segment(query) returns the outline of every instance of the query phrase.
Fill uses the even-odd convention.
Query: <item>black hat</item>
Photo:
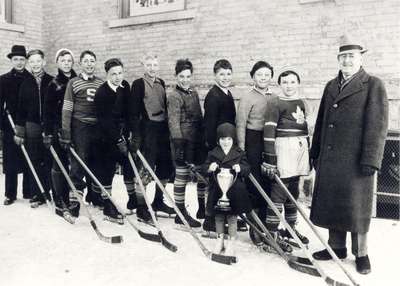
[[[217,129],[217,141],[219,144],[219,139],[225,137],[231,137],[233,140],[234,144],[236,144],[236,129],[234,125],[230,123],[222,123],[224,124],[220,124]]]
[[[26,50],[24,46],[18,45],[13,45],[11,49],[11,53],[10,53],[6,56],[10,59],[14,56],[22,56],[26,58],[27,57],[26,52]]]

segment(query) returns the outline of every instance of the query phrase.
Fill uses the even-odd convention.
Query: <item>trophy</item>
[[[219,199],[215,208],[217,210],[226,212],[231,210],[230,201],[228,197],[227,196],[227,192],[233,184],[236,178],[235,176],[235,179],[233,175],[230,171],[230,169],[225,168],[221,168],[219,173],[217,174],[216,179],[217,182],[222,192],[222,197]]]

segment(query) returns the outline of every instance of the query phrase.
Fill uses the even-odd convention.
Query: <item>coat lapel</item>
[[[228,162],[236,160],[240,155],[236,148],[234,147],[231,148],[231,149],[225,157],[222,162],[223,164],[227,164]]]
[[[350,81],[338,95],[335,99],[335,103],[336,103],[350,96],[359,92],[363,89],[363,81],[368,80],[368,76],[366,73],[362,68],[359,73]]]

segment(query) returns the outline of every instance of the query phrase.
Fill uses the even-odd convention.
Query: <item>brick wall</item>
[[[23,25],[25,29],[23,33],[19,32],[2,29],[0,25],[0,39],[1,43],[0,48],[0,72],[1,74],[8,71],[11,67],[8,59],[6,56],[10,51],[12,45],[16,44],[25,45],[28,50],[34,48],[44,48],[43,33],[43,17],[42,0],[13,0],[13,12],[14,24]]]
[[[295,67],[300,72],[302,79],[302,95],[307,98],[312,111],[316,112],[325,82],[336,75],[337,69],[336,53],[338,44],[338,37],[348,28],[355,34],[359,34],[369,51],[366,55],[364,65],[367,71],[382,78],[385,82],[390,98],[390,127],[400,129],[400,82],[399,73],[400,53],[399,49],[400,27],[398,19],[400,8],[400,0],[323,0],[302,5],[300,0],[236,0],[214,1],[187,0],[187,9],[195,9],[195,17],[192,19],[114,28],[108,28],[109,21],[118,19],[118,1],[111,0],[63,1],[42,0],[43,9],[37,4],[42,1],[14,1],[24,6],[17,13],[17,20],[28,25],[26,35],[18,35],[18,41],[32,46],[41,44],[33,36],[42,37],[45,50],[48,55],[49,71],[55,73],[54,59],[55,51],[62,47],[68,47],[77,55],[84,49],[92,49],[98,56],[100,76],[104,76],[102,64],[107,58],[116,56],[121,58],[126,66],[128,82],[142,74],[139,59],[144,51],[152,51],[159,55],[161,66],[160,74],[171,87],[174,82],[173,70],[176,59],[186,57],[191,59],[195,67],[195,84],[203,97],[213,81],[212,67],[215,60],[224,57],[232,61],[234,72],[235,96],[239,98],[248,88],[251,83],[248,73],[255,61],[262,59],[269,61],[275,68],[277,73],[285,66]],[[13,41],[10,37],[1,50],[4,54]],[[3,60],[0,66],[4,70]],[[42,25],[38,19],[44,20]]]

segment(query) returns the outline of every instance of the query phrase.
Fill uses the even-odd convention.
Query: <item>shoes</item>
[[[123,217],[121,213],[119,213],[119,212],[109,199],[105,199],[104,201],[104,205],[103,214],[105,217],[105,219],[111,222],[120,224],[121,225],[125,224],[124,223]]]
[[[303,244],[307,245],[309,243],[309,239],[305,236],[298,232],[297,229],[293,228],[295,233]],[[287,229],[280,229],[279,232],[280,234],[283,238],[294,239],[290,233]]]
[[[355,259],[356,265],[356,270],[361,274],[368,274],[371,272],[371,268],[370,261],[368,255],[360,257],[356,257],[356,261]]]
[[[36,195],[30,200],[31,204],[31,208],[37,208],[42,205],[45,204],[45,200],[43,196],[41,195]]]
[[[136,195],[134,194],[129,194],[128,196],[129,198],[127,204],[127,209],[131,211],[132,211],[137,208],[137,202]]]
[[[138,221],[142,222],[147,224],[154,225],[154,223],[150,214],[146,206],[139,205],[137,208],[136,214]]]
[[[14,203],[15,201],[15,199],[11,199],[7,198],[4,200],[4,205],[10,205]]]
[[[328,260],[332,259],[332,257],[329,253],[327,249],[326,249],[313,253],[313,258],[317,260]],[[347,248],[341,248],[337,249],[333,249],[334,253],[336,254],[339,259],[345,259],[347,256]]]
[[[186,209],[181,209],[181,211],[186,220],[190,226],[190,227],[195,228],[201,227],[201,223],[193,218],[187,213]],[[175,218],[175,224],[179,224],[182,225],[184,224],[178,215]]]
[[[176,213],[174,209],[168,206],[162,201],[160,202],[153,202],[152,205],[151,205],[155,213],[156,212],[162,212],[170,216]]]

